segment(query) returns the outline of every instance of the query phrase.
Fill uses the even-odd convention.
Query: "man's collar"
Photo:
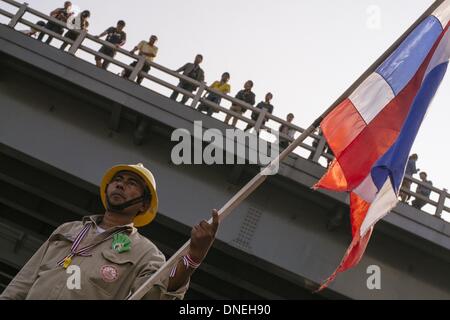
[[[83,225],[87,223],[88,222],[93,222],[96,228],[97,228],[101,221],[103,217],[103,215],[92,215],[90,216],[86,216],[82,218],[82,221]],[[130,234],[134,234],[137,230],[138,229],[134,227],[134,223],[129,223],[131,224],[125,224],[127,225],[112,227],[115,228],[126,228],[126,229],[131,231]]]

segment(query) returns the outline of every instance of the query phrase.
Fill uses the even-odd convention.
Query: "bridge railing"
[[[293,141],[297,135],[302,133],[304,129],[266,112],[240,100],[211,88],[204,82],[199,82],[154,62],[146,61],[144,57],[130,52],[90,34],[83,30],[74,30],[79,34],[75,41],[65,37],[31,21],[38,19],[52,22],[68,30],[67,24],[29,7],[26,3],[22,4],[13,0],[0,0],[0,3],[5,3],[9,5],[9,11],[0,7],[0,16],[9,19],[8,26],[15,29],[20,25],[24,25],[30,28],[49,35],[62,42],[67,42],[70,46],[68,53],[75,56],[80,51],[92,56],[101,58],[116,66],[121,70],[127,70],[131,73],[127,79],[134,81],[138,76],[169,90],[175,91],[192,99],[191,107],[195,108],[201,103],[208,106],[223,117],[227,115],[238,118],[244,125],[251,124],[257,132],[266,132],[265,138],[276,132],[279,137],[288,141]],[[297,155],[304,157],[326,167],[333,157],[326,145],[324,137],[317,133],[313,133],[294,151]],[[428,198],[402,187],[402,191],[409,195],[422,200],[426,203],[423,210],[445,220],[450,220],[450,197],[446,189],[442,190],[432,187],[432,196]],[[223,106],[206,99],[207,95],[212,93],[232,105],[237,105],[258,115],[256,120],[235,112]],[[166,78],[173,80],[187,82],[197,87],[196,92],[189,92],[169,82]],[[104,46],[114,49],[117,54],[113,58],[97,51],[99,46]],[[163,77],[158,77],[142,71],[145,63],[149,64],[152,70],[156,70],[162,73]],[[294,139],[277,130],[282,125],[295,132]],[[405,179],[410,180],[413,185],[422,185],[422,182],[406,175]],[[135,66],[130,66],[129,61],[136,62]],[[215,118],[221,118],[217,114]]]
[[[41,20],[50,21],[62,27],[66,30],[69,29],[66,24],[54,18],[40,12],[32,8],[25,4],[21,4],[13,0],[0,0],[0,2],[7,3],[17,8],[15,13],[8,12],[0,8],[0,14],[11,19],[8,25],[14,29],[18,24],[22,24],[43,33],[47,34],[60,41],[68,43],[70,46],[68,53],[75,55],[78,51],[82,51],[94,57],[99,57],[124,70],[130,71],[129,80],[134,80],[139,76],[166,88],[180,93],[187,96],[192,99],[191,107],[196,108],[200,102],[209,106],[224,116],[229,115],[237,118],[242,121],[245,125],[249,124],[253,126],[256,131],[262,130],[268,133],[278,132],[277,128],[282,124],[295,131],[295,135],[301,134],[304,129],[246,103],[229,95],[223,94],[209,87],[203,82],[199,82],[156,63],[147,61],[146,62],[144,57],[134,54],[121,48],[117,48],[112,44],[88,33],[84,31],[80,31],[74,30],[80,34],[76,40],[72,40],[36,24],[23,16],[27,13]],[[313,152],[313,157],[317,162],[321,159],[321,165],[325,167],[327,162],[333,157],[324,151],[320,143],[317,147],[313,146],[315,140],[319,141],[323,138],[318,134],[314,132],[296,151],[300,155],[304,157],[308,156]],[[232,111],[205,98],[208,93],[213,93],[231,104],[240,106],[258,115],[257,121]],[[163,79],[142,71],[145,62],[149,64],[153,70],[158,70],[166,76],[174,78],[178,81],[183,81],[191,84],[199,88],[193,93],[185,90]],[[97,45],[106,46],[113,49],[120,54],[113,57],[107,56],[91,47]],[[280,132],[279,137],[292,142],[294,139]],[[122,60],[137,61],[137,64],[133,67]],[[265,124],[263,119],[267,119]],[[272,126],[267,125],[271,122]]]

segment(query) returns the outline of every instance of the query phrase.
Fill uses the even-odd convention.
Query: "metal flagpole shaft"
[[[332,105],[318,118],[275,159],[265,168],[254,177],[229,200],[218,212],[220,222],[224,219],[263,182],[268,177],[265,173],[269,172],[274,165],[282,161],[319,126],[322,121],[328,114],[354,91],[369,75],[373,73],[382,62],[393,53],[400,43],[404,41],[411,31],[415,28],[439,6],[446,0],[437,0],[428,8],[403,35],[359,77]],[[190,243],[189,239],[182,247],[144,283],[127,299],[132,300],[137,300],[143,297],[159,279],[169,274],[172,266],[179,261],[182,256],[187,253]],[[212,217],[208,222],[212,223]]]

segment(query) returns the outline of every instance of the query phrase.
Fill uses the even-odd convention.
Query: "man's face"
[[[294,118],[294,116],[292,115],[288,115],[287,117],[287,121],[290,122],[292,122]]]
[[[270,102],[271,101],[273,97],[271,93],[267,93],[265,97],[266,102]]]
[[[426,181],[427,175],[425,173],[421,173],[420,176],[420,177],[422,181]]]
[[[116,174],[111,180],[108,186],[106,191],[109,202],[113,205],[120,205],[126,202],[142,196],[144,189],[145,184],[143,180],[135,173],[126,171],[123,171]],[[141,202],[124,209],[123,212],[126,214],[136,215],[139,211],[145,211],[144,204],[145,203]]]
[[[229,81],[229,75],[227,74],[223,74],[221,79],[223,83],[224,81],[225,83]]]
[[[198,55],[195,57],[195,59],[194,63],[196,64],[200,64],[202,61],[202,56]]]
[[[248,81],[244,84],[244,89],[247,90],[251,90],[253,85],[252,82]]]
[[[72,5],[70,4],[71,5],[67,5],[66,4],[65,9],[67,12],[72,12]]]
[[[116,29],[117,27],[118,31],[122,31],[124,27],[124,25],[122,24],[117,24]]]
[[[153,45],[154,44],[156,43],[157,39],[157,37],[155,36],[151,36],[149,40],[149,43]]]

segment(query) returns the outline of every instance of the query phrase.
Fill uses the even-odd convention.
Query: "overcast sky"
[[[218,79],[224,71],[230,72],[233,96],[241,88],[245,80],[252,79],[255,84],[254,89],[259,102],[267,91],[273,92],[274,114],[284,118],[289,111],[295,114],[295,124],[305,128],[318,116],[423,13],[433,0],[329,0],[325,1],[299,0],[247,0],[243,1],[171,0],[129,0],[125,1],[73,0],[74,6],[91,11],[89,33],[98,34],[121,19],[125,20],[128,39],[125,49],[130,49],[142,39],[148,39],[151,34],[157,34],[159,51],[155,62],[174,69],[193,59],[198,52],[204,55],[203,65],[208,83]],[[412,151],[419,154],[418,168],[426,171],[436,187],[450,187],[450,171],[447,163],[450,157],[449,137],[450,74],[447,74],[422,126]],[[62,6],[63,1],[47,0],[27,0],[31,7],[48,14],[52,9]]]

